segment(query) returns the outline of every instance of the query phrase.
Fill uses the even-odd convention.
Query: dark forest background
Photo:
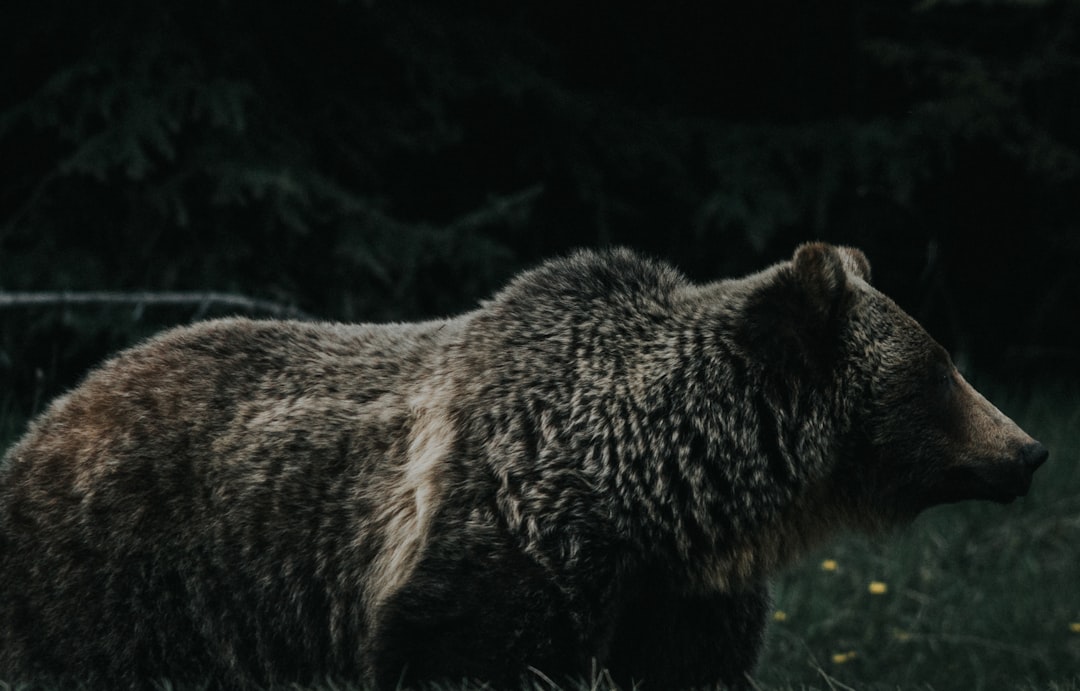
[[[274,301],[322,318],[360,321],[431,317],[469,309],[516,271],[574,247],[625,244],[669,259],[699,281],[746,272],[789,256],[797,242],[817,238],[861,246],[873,261],[876,284],[922,321],[966,366],[1010,382],[1080,378],[1080,2],[883,0],[632,3],[620,2],[385,0],[292,2],[100,0],[89,4],[42,0],[7,5],[0,15],[0,291],[87,290],[131,291],[218,290]],[[0,392],[15,413],[27,415],[111,351],[170,324],[227,312],[219,307],[0,307]]]

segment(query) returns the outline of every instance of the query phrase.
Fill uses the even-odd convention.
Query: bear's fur
[[[0,482],[0,679],[86,680],[91,686],[141,688],[150,680],[207,681],[217,688],[247,688],[331,678],[365,682],[383,690],[431,679],[482,678],[502,688],[531,673],[564,680],[607,667],[617,681],[649,690],[709,684],[743,685],[757,658],[769,604],[766,581],[776,569],[840,528],[878,529],[903,523],[931,504],[966,499],[1009,500],[1025,492],[1046,451],[974,391],[953,368],[945,352],[907,315],[870,285],[870,265],[859,251],[809,243],[784,262],[745,278],[694,286],[671,268],[624,251],[582,252],[525,273],[475,311],[448,320],[396,325],[337,325],[231,319],[175,329],[117,356],[52,405],[6,455]]]

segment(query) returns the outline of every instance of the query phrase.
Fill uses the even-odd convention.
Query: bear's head
[[[870,264],[859,250],[814,243],[798,247],[791,262],[780,268],[779,280],[789,298],[783,315],[774,316],[773,327],[782,317],[787,325],[776,357],[799,360],[781,365],[780,370],[801,372],[804,377],[826,376],[843,382],[837,393],[844,399],[838,406],[845,418],[842,447],[830,483],[832,491],[847,495],[849,505],[868,523],[905,521],[932,505],[968,500],[989,500],[1005,504],[1028,492],[1034,471],[1048,458],[1048,451],[976,391],[957,370],[946,351],[912,318],[870,284]]]

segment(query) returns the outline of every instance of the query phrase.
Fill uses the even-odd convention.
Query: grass
[[[964,504],[933,509],[894,537],[874,540],[859,536],[843,536],[775,580],[775,611],[757,676],[757,687],[763,691],[871,689],[1069,691],[1080,691],[1080,462],[1080,392],[1064,390],[991,398],[1051,449],[1051,460],[1040,470],[1028,497],[1007,507],[987,504]],[[0,443],[6,448],[22,425],[0,408]],[[595,691],[612,688],[601,676],[580,688]],[[528,691],[554,688],[539,679]],[[484,688],[440,685],[440,691]],[[356,688],[329,685],[324,691]]]

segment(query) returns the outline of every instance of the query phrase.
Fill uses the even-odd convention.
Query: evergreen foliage
[[[418,318],[466,309],[522,266],[579,245],[629,244],[667,257],[698,278],[740,273],[788,255],[796,241],[813,237],[861,245],[873,259],[878,282],[955,351],[986,366],[1080,372],[1076,311],[1080,306],[1080,233],[1080,2],[1073,0],[799,2],[715,3],[696,1],[670,7],[619,3],[320,0],[310,3],[258,3],[239,0],[71,3],[46,0],[4,9],[0,32],[9,68],[0,81],[0,290],[220,290],[273,300],[328,318],[358,320]],[[192,318],[182,310],[118,310],[0,311],[0,390],[13,392],[24,412],[65,385],[105,352],[168,323]]]

